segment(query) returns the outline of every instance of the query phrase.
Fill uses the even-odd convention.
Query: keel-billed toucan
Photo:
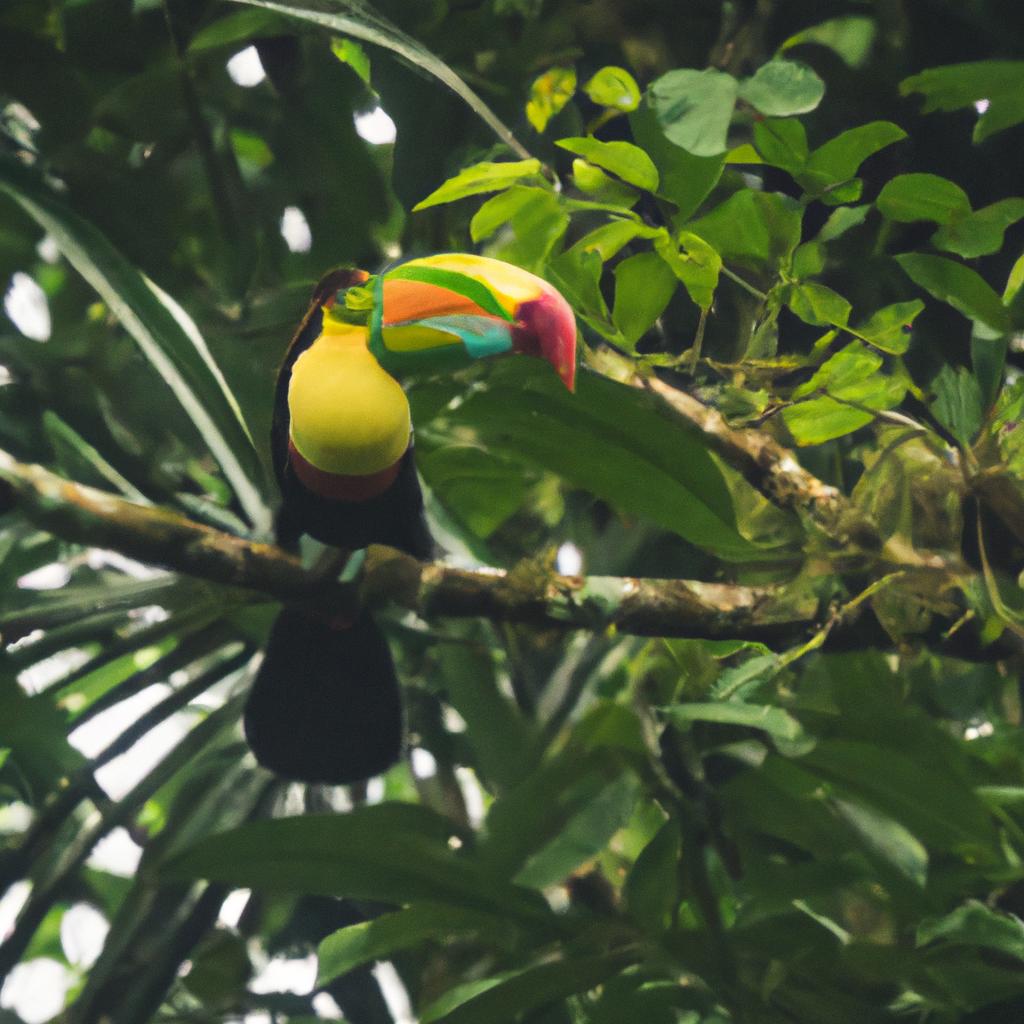
[[[273,463],[283,499],[278,522],[278,541],[291,544],[303,533],[340,548],[357,549],[374,542],[394,546],[424,560],[434,553],[414,462],[409,404],[397,378],[411,372],[453,369],[480,357],[515,352],[538,356],[551,363],[570,391],[574,387],[576,327],[571,308],[552,286],[529,272],[499,261],[468,254],[446,254],[412,260],[375,277],[358,270],[336,270],[323,278],[288,349],[278,376],[271,441]],[[280,775],[309,782],[347,783],[381,772],[399,757],[402,739],[402,718],[398,684],[387,642],[366,610],[351,624],[285,608],[275,622],[245,712],[245,732],[258,761]]]

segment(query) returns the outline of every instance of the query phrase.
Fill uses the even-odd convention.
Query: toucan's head
[[[411,260],[384,274],[379,292],[382,296],[381,337],[384,359],[397,364],[429,361],[432,352],[443,354],[458,345],[470,357],[474,358],[514,351],[540,357],[551,364],[570,391],[575,385],[576,322],[570,306],[557,290],[538,276],[501,261],[477,255],[450,253]]]

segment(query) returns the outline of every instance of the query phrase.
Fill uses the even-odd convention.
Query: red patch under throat
[[[313,493],[330,500],[354,502],[366,501],[386,491],[393,483],[398,475],[401,464],[401,459],[383,470],[368,475],[347,475],[331,473],[315,467],[304,458],[289,438],[289,461],[299,481]]]

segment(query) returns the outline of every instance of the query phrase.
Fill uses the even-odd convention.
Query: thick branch
[[[732,428],[720,413],[687,393],[672,387],[656,377],[643,377],[642,385],[655,394],[678,416],[701,431],[708,448],[739,472],[777,506],[805,514],[828,535],[843,545],[851,542],[869,549],[878,547],[879,539],[873,525],[857,513],[838,490],[820,480],[800,465],[793,452],[762,431]]]
[[[139,560],[218,583],[257,591],[275,599],[316,609],[319,614],[350,613],[362,599],[374,605],[389,600],[424,617],[479,617],[559,628],[614,629],[636,635],[763,639],[796,638],[819,616],[818,601],[810,594],[769,587],[751,587],[695,581],[638,579],[625,577],[568,577],[542,571],[463,570],[418,561],[396,550],[380,547],[369,549],[359,584],[343,583],[306,568],[298,558],[272,545],[254,543],[196,523],[170,511],[137,505],[115,496],[62,479],[40,466],[22,464],[0,451],[0,478],[9,487],[11,500],[32,522],[68,540],[117,550]]]

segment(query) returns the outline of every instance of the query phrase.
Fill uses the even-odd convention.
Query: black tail
[[[340,784],[361,780],[384,771],[399,757],[402,739],[402,714],[398,681],[386,640],[368,612],[364,611],[350,628],[340,629],[285,608],[274,623],[261,668],[256,676],[244,715],[245,734],[256,757],[263,766],[284,777],[309,782]]]

